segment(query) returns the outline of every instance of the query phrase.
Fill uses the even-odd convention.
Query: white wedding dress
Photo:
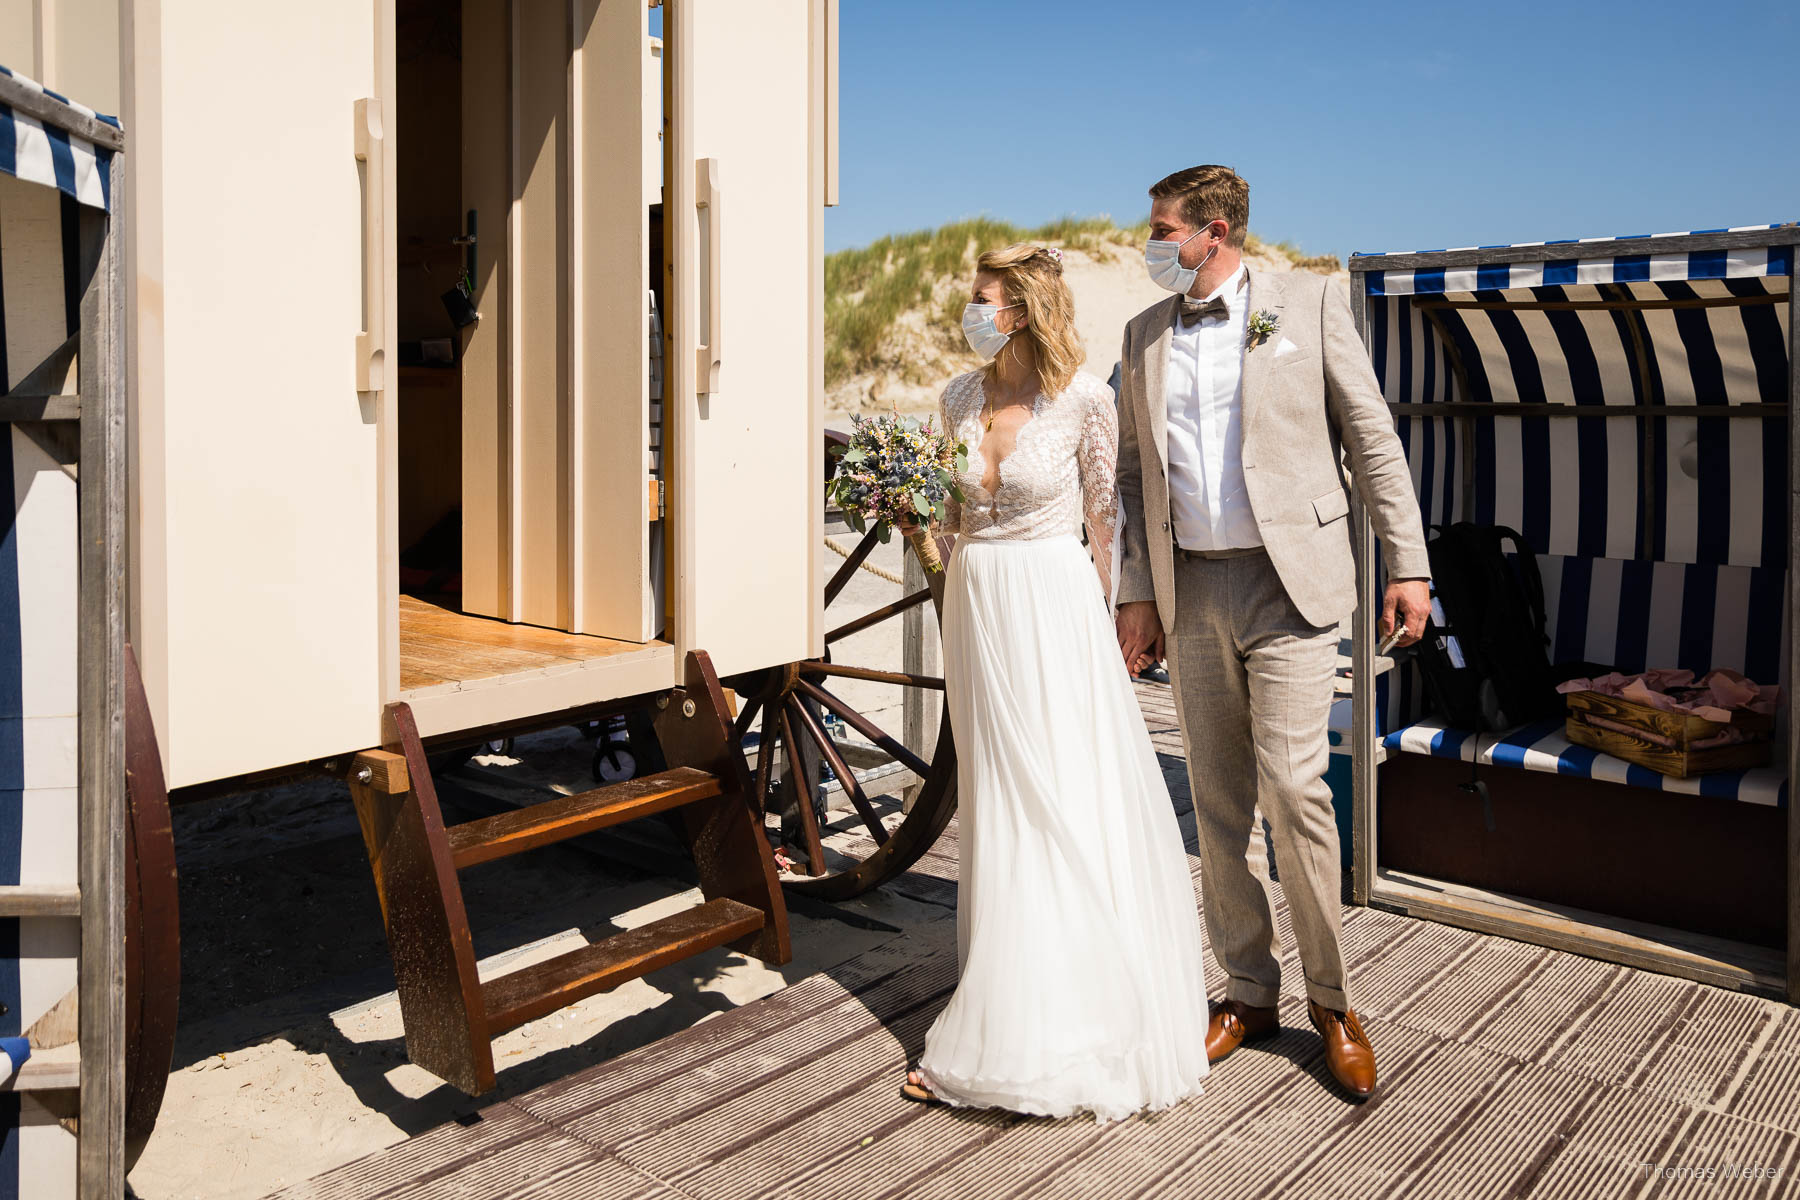
[[[951,380],[940,403],[943,427],[970,447],[967,470],[958,478],[966,501],[949,509],[948,530],[959,535],[947,566],[942,622],[946,698],[957,749],[959,803],[958,988],[928,1032],[919,1067],[934,1093],[951,1103],[1062,1117],[1083,1110],[1104,1121],[1166,1106],[1201,1091],[1207,1011],[1198,909],[1177,819],[1121,656],[1108,610],[1118,421],[1111,391],[1082,374],[1053,400],[1040,396],[1001,467],[997,494],[983,489],[981,376],[977,371]],[[1094,559],[1077,538],[1085,519]]]

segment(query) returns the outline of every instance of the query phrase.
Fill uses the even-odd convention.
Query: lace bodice
[[[1085,523],[1091,550],[1104,582],[1110,578],[1111,547],[1116,517],[1117,412],[1111,388],[1091,376],[1078,374],[1054,400],[1038,395],[1031,418],[1019,429],[1012,452],[999,463],[999,490],[991,496],[981,484],[986,470],[980,446],[985,435],[980,418],[984,400],[979,370],[952,378],[939,400],[942,427],[969,447],[967,468],[957,477],[966,503],[949,502],[945,531],[973,539],[1019,540],[1078,534]]]

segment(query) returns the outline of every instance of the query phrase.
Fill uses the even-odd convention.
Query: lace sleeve
[[[951,439],[958,438],[957,387],[959,376],[948,383],[941,394],[938,406],[938,430]],[[961,530],[961,504],[952,496],[947,496],[945,503],[945,518],[935,531],[939,535],[959,534]]]
[[[1118,416],[1110,389],[1100,387],[1093,390],[1083,417],[1083,425],[1077,452],[1082,494],[1082,508],[1091,552],[1109,602],[1111,598],[1112,550],[1118,512],[1116,477],[1118,450]]]

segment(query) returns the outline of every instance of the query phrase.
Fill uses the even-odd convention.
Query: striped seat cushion
[[[1770,806],[1785,806],[1787,793],[1786,771],[1778,766],[1718,772],[1687,779],[1672,778],[1613,756],[1571,743],[1564,734],[1564,721],[1557,719],[1535,722],[1504,733],[1479,733],[1451,728],[1440,720],[1426,719],[1390,733],[1382,741],[1390,752],[1416,753],[1485,765],[1502,766],[1587,778],[1669,792],[1730,799]]]

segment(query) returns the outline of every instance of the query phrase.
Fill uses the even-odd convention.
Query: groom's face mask
[[[1147,271],[1153,282],[1172,292],[1184,295],[1192,287],[1199,271],[1217,251],[1218,243],[1214,244],[1194,266],[1185,266],[1181,264],[1182,250],[1191,242],[1210,231],[1216,222],[1209,222],[1185,238],[1178,239],[1150,237],[1145,246],[1145,262]]]

